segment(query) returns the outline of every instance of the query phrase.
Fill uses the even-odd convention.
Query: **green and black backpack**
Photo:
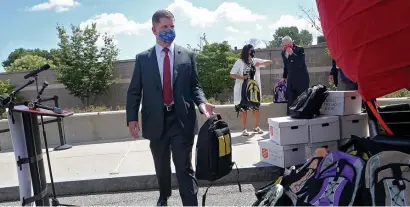
[[[253,63],[252,63],[249,69],[249,71],[246,71],[245,75],[248,74],[249,78],[245,80],[244,81],[242,85],[241,96],[241,100],[240,104],[236,106],[236,110],[239,114],[240,111],[254,110],[258,110],[260,106],[261,102],[261,94],[259,86],[254,77],[256,72],[256,69]]]

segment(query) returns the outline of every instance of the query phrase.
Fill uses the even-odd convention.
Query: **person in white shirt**
[[[236,107],[240,104],[241,100],[241,95],[242,85],[244,81],[249,77],[247,75],[252,64],[255,66],[256,70],[255,75],[255,79],[260,89],[260,94],[262,97],[262,91],[260,73],[260,68],[268,66],[272,64],[272,61],[263,59],[255,58],[255,51],[252,45],[250,44],[244,46],[241,52],[241,57],[236,61],[231,70],[230,75],[231,78],[235,79],[234,92],[234,103]],[[257,111],[253,111],[253,115],[254,125],[253,131],[260,134],[264,131],[259,127],[260,111],[256,110]],[[250,136],[246,129],[247,115],[247,111],[241,111],[240,114],[241,124],[243,128],[242,136]]]

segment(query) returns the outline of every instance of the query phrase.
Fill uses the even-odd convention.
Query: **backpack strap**
[[[212,181],[211,183],[207,188],[203,196],[202,197],[202,206],[205,206],[206,198],[207,193],[210,187],[212,187],[213,183]]]
[[[237,174],[237,182],[239,189],[240,192],[242,192],[241,185],[239,179],[239,170],[237,165],[234,161],[231,166],[235,165],[236,166]],[[202,197],[202,206],[205,206],[206,200],[206,196],[208,191],[211,186],[212,188],[213,182],[211,182],[211,183],[207,188],[203,196]]]
[[[220,114],[218,113],[213,114],[209,119],[210,120],[212,121],[210,122],[214,122],[222,119]]]
[[[237,181],[240,193],[241,191],[242,193],[241,185],[239,179],[239,170],[236,163],[234,161],[231,166],[232,168],[234,164],[236,166],[237,174]],[[213,184],[213,182],[211,182],[211,183],[207,188],[203,196],[202,197],[202,206],[205,206],[206,200],[206,196],[209,189]]]
[[[279,86],[276,86],[274,92],[274,101],[277,101],[278,97],[278,94],[279,90],[278,92],[279,88],[278,90]]]
[[[402,191],[406,189],[405,183],[403,181],[402,174],[401,165],[392,165],[391,169],[393,174],[394,179],[396,179],[392,181],[393,185],[397,186],[400,191]]]
[[[216,119],[217,120],[221,120],[222,119],[220,114],[218,112],[216,115],[215,113]]]
[[[240,192],[242,192],[241,185],[239,179],[239,170],[237,165],[234,161],[232,164],[232,166],[235,165],[236,166],[237,174],[237,182],[239,189]]]
[[[236,113],[237,111],[237,119],[239,117],[240,107],[240,105],[236,105],[235,108]]]

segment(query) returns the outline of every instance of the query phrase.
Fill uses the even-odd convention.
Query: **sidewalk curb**
[[[55,183],[57,197],[72,195],[103,193],[126,191],[138,191],[158,189],[157,179],[155,174],[151,174],[149,175],[136,175],[112,177],[97,179],[78,180],[58,182]],[[280,168],[273,166],[253,166],[251,167],[247,167],[239,168],[239,181],[242,183],[274,180],[283,170]],[[14,201],[19,200],[19,186],[12,186],[8,187],[0,188],[0,202]],[[237,182],[238,179],[236,167],[231,172],[231,173],[219,180],[214,182],[214,184],[233,184]],[[177,187],[177,182],[175,174],[174,172],[172,175],[172,187]],[[199,181],[199,186],[206,186],[210,183],[206,181]],[[48,184],[48,190],[51,194],[52,189],[50,184]]]

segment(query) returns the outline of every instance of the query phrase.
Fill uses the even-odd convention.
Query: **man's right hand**
[[[287,81],[287,79],[286,78],[282,78],[281,81],[281,82],[286,83]]]
[[[129,127],[129,129],[130,135],[136,139],[139,139],[139,134],[140,130],[139,125],[137,121],[130,121],[128,125]]]
[[[248,75],[244,75],[243,77],[242,75],[242,79],[246,80],[247,78],[248,80]]]
[[[329,82],[334,83],[334,79],[333,75],[329,75]]]

